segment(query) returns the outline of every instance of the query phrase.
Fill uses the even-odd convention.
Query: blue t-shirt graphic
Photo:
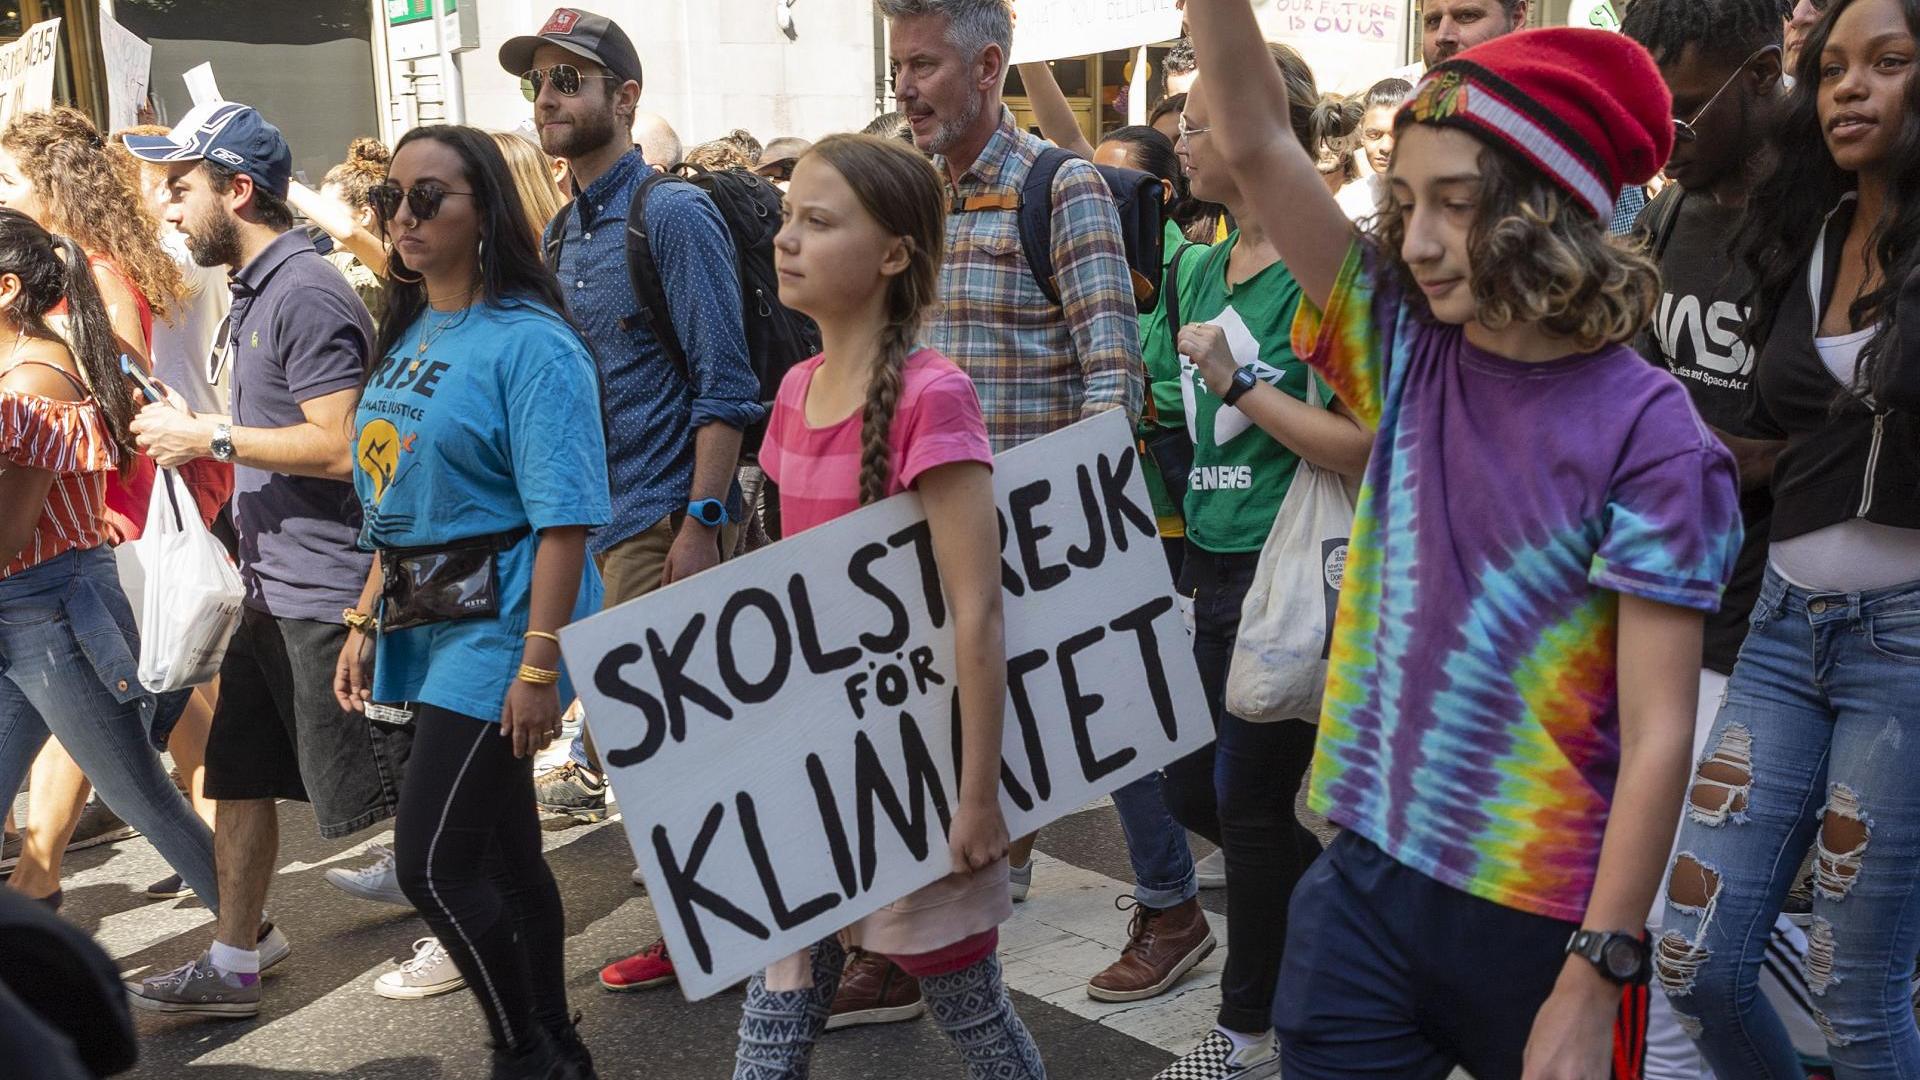
[[[554,312],[533,303],[509,302],[503,305],[483,303],[451,315],[428,309],[407,328],[370,378],[357,412],[354,482],[366,520],[365,542],[377,548],[433,546],[530,526],[534,533],[498,556],[499,616],[433,624],[380,635],[373,697],[382,702],[423,702],[490,722],[497,721],[523,651],[538,530],[560,526],[599,526],[611,518],[605,448],[594,362],[574,331]],[[598,610],[602,597],[601,577],[589,559],[572,617],[577,620]],[[561,701],[571,699],[571,685],[562,680]]]

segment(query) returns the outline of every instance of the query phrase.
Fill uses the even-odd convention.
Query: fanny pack
[[[497,616],[499,609],[497,556],[530,535],[530,527],[525,526],[505,532],[464,539],[443,545],[379,549],[382,573],[379,624],[382,633],[450,621]]]

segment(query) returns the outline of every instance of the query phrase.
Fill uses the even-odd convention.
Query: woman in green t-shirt
[[[1195,450],[1183,497],[1186,549],[1179,588],[1195,598],[1195,653],[1217,731],[1216,743],[1166,769],[1168,801],[1180,823],[1221,845],[1226,852],[1228,903],[1232,913],[1217,1029],[1189,1055],[1195,1065],[1225,1056],[1236,1070],[1257,1072],[1277,1060],[1270,1020],[1293,887],[1320,848],[1293,815],[1297,791],[1311,759],[1316,729],[1309,723],[1255,724],[1226,712],[1223,691],[1243,606],[1267,536],[1300,461],[1356,476],[1364,469],[1372,437],[1344,408],[1307,405],[1309,370],[1291,351],[1290,331],[1302,291],[1252,218],[1209,133],[1209,96],[1204,75],[1189,94],[1179,147],[1195,197],[1223,204],[1241,227],[1216,246],[1184,255],[1177,285],[1181,326],[1173,328],[1178,358],[1180,405]],[[1272,47],[1292,93],[1294,127],[1304,146],[1312,144],[1311,105],[1320,99],[1310,70],[1292,49]],[[1169,348],[1165,335],[1144,342],[1150,371],[1167,362],[1151,355]]]

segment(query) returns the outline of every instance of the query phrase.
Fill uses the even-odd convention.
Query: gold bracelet
[[[557,684],[560,678],[560,674],[557,670],[544,669],[522,663],[518,669],[517,678],[532,685],[545,686]]]
[[[540,638],[553,642],[556,646],[560,644],[560,640],[557,634],[549,632],[537,630],[529,630],[523,635],[523,639]]]
[[[367,634],[377,631],[378,627],[377,620],[371,615],[352,608],[348,608],[343,611],[343,622],[351,630]]]

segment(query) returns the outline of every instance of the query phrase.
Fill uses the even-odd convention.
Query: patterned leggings
[[[934,1021],[953,1042],[966,1064],[969,1080],[1045,1080],[1045,1069],[1032,1037],[1015,1012],[1003,982],[997,955],[989,955],[974,965],[952,974],[923,977],[919,981]],[[845,949],[832,937],[814,945],[811,952],[814,987],[810,990],[768,991],[763,974],[755,975],[749,983],[741,1022],[734,1080],[808,1080],[812,1050],[827,1022],[845,962]]]

